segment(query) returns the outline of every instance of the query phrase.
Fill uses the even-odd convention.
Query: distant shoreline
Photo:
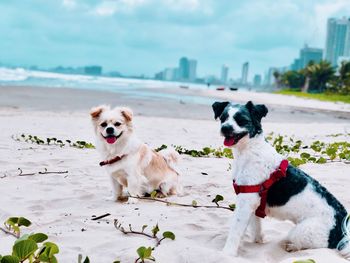
[[[212,120],[213,116],[211,105],[214,101],[223,100],[233,101],[236,103],[243,103],[248,100],[252,100],[257,103],[265,103],[269,108],[268,122],[295,122],[299,123],[322,122],[348,122],[350,118],[348,109],[341,110],[341,106],[319,102],[314,102],[316,108],[304,108],[305,100],[296,100],[298,106],[278,104],[282,101],[275,101],[277,96],[284,96],[267,93],[245,92],[241,91],[237,92],[224,92],[200,90],[175,88],[135,88],[130,91],[121,92],[99,91],[86,89],[38,87],[4,86],[0,86],[0,108],[6,109],[7,108],[26,110],[64,112],[88,112],[91,107],[101,104],[109,104],[113,106],[120,105],[128,106],[132,108],[136,116],[168,117],[173,118],[187,119]],[[288,98],[289,103],[292,99],[288,97],[281,98]]]

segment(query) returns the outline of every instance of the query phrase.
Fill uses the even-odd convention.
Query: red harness
[[[282,161],[278,169],[271,173],[269,178],[262,183],[257,185],[237,185],[234,180],[233,182],[233,186],[235,191],[237,195],[241,193],[259,193],[259,194],[261,198],[260,204],[256,211],[255,210],[255,215],[259,217],[264,218],[266,215],[265,211],[267,199],[267,193],[269,189],[274,183],[278,181],[282,178],[286,176],[286,171],[288,167],[288,160],[282,160]]]
[[[119,161],[123,159],[126,155],[121,155],[123,156],[117,156],[109,160],[103,161],[98,164],[101,166],[112,164]]]

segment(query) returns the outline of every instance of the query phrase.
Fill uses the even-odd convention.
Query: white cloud
[[[93,13],[96,15],[101,16],[111,16],[118,12],[129,13],[133,11],[135,9],[143,5],[147,4],[150,0],[106,0],[94,7]]]
[[[145,4],[149,2],[150,1],[144,0],[120,0],[120,4],[121,3],[127,6],[132,7],[137,7]]]
[[[117,11],[118,10],[116,2],[112,2],[110,1],[108,2],[104,2],[96,7],[94,10],[94,14],[98,15],[99,16],[110,16],[114,15]]]
[[[199,0],[166,0],[165,2],[166,6],[168,6],[173,9],[177,10],[192,11],[199,9],[200,5],[200,4]]]
[[[76,7],[76,3],[75,0],[63,0],[63,3],[62,3],[64,7],[66,7],[68,9],[73,9]]]

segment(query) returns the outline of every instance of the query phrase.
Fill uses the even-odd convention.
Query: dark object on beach
[[[231,86],[228,88],[232,91],[237,91],[238,89],[238,87],[236,86]]]
[[[92,218],[91,220],[95,221],[106,217],[112,215],[109,213],[105,213],[107,214],[104,214],[100,216]]]
[[[220,86],[216,88],[216,90],[221,91],[225,90],[225,86]]]
[[[183,85],[178,86],[183,89],[189,89],[189,86]]]

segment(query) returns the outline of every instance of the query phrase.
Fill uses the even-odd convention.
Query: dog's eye
[[[247,124],[248,124],[249,121],[247,119],[243,118],[235,118],[236,121],[239,126],[243,126]]]
[[[106,128],[107,124],[108,123],[104,122],[99,125],[104,128],[105,126]]]
[[[114,125],[117,127],[121,125],[121,123],[120,122],[116,122]]]

